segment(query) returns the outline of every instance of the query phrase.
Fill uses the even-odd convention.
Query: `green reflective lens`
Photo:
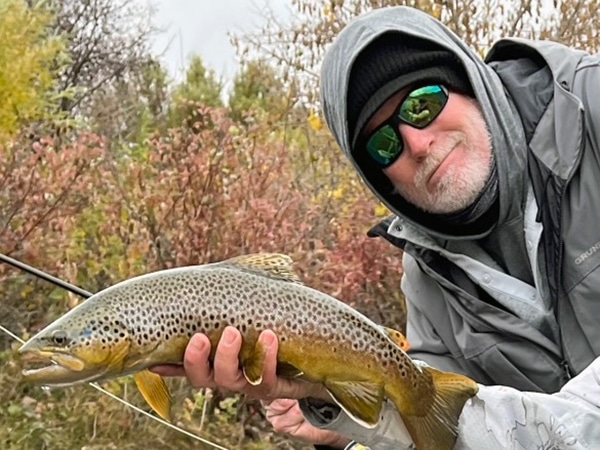
[[[426,86],[415,90],[411,92],[402,103],[398,112],[400,119],[411,125],[421,128],[425,127],[438,115],[445,105],[447,98],[446,93],[440,85]]]
[[[439,114],[443,109],[448,99],[448,91],[442,85],[428,85],[411,91],[402,101],[393,115],[381,124],[366,140],[366,150],[375,163],[384,168],[392,164],[401,154],[404,148],[404,143],[400,134],[398,126],[402,122],[420,129],[429,125]]]
[[[371,157],[379,164],[383,166],[388,166],[398,157],[402,150],[403,144],[393,127],[389,125],[384,125],[384,126],[375,131],[368,140],[366,146]]]

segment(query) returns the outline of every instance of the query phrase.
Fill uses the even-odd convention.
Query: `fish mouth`
[[[86,369],[84,361],[73,355],[51,351],[30,350],[21,353],[21,360],[29,366],[22,371],[24,381],[33,383],[59,387],[85,382],[97,377],[97,371],[94,376],[90,376],[90,371]]]

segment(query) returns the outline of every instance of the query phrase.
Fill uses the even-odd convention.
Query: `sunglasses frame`
[[[439,115],[444,110],[449,98],[449,91],[447,87],[442,84],[433,83],[421,85],[412,89],[404,96],[400,99],[392,114],[388,118],[383,121],[372,131],[368,135],[361,138],[358,148],[362,148],[369,157],[368,159],[382,169],[390,166],[400,157],[404,150],[404,143],[399,128],[400,123],[405,123],[414,128],[423,129],[430,125]],[[444,96],[443,102],[439,110],[428,121],[421,125],[408,121],[400,116],[401,109],[408,98],[416,91],[428,87],[439,87]],[[374,135],[384,127],[389,125],[399,142],[400,148],[396,155],[388,162],[384,164],[375,159],[372,154],[368,149],[368,142]]]

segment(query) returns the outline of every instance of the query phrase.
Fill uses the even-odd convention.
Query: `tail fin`
[[[435,390],[433,403],[425,415],[420,416],[412,415],[402,415],[403,420],[418,450],[452,450],[458,434],[458,420],[466,401],[477,393],[478,387],[476,383],[468,377],[458,374],[443,372],[426,366],[423,371],[431,377]]]

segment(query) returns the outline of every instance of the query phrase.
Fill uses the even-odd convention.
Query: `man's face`
[[[426,211],[439,214],[457,212],[470,205],[482,191],[489,177],[493,162],[490,137],[484,118],[478,104],[471,98],[462,94],[450,92],[446,105],[436,118],[424,128],[419,129],[402,122],[398,126],[404,145],[403,153],[392,164],[382,170],[392,183],[399,194],[408,201]],[[395,112],[410,90],[409,88],[401,90],[383,104],[366,126],[363,134],[367,135]]]

